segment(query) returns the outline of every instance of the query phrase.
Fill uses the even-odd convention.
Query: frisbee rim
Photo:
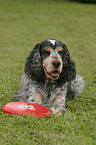
[[[38,104],[26,102],[11,102],[6,104],[1,108],[3,108],[3,112],[7,113],[8,114],[20,115],[24,115],[31,116],[31,115],[35,117],[44,117],[42,118],[49,117],[51,113],[51,111],[49,109],[44,106]],[[20,110],[19,112],[20,108],[19,109],[18,111],[18,108],[16,113],[16,109],[13,109],[13,112],[11,107],[13,106],[11,105],[14,105],[14,103],[16,108],[18,105],[18,104],[22,106],[27,105],[25,106],[29,106],[32,105],[35,109],[36,110],[31,110],[27,108],[28,109],[24,108],[26,109],[23,108],[23,111],[21,108],[21,112]],[[46,111],[44,112],[40,111],[39,108],[40,110],[40,108],[44,110]],[[36,106],[37,108],[35,108]],[[39,109],[37,109],[38,107]]]

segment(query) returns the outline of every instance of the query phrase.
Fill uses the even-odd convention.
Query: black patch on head
[[[56,49],[56,47],[61,46],[61,42],[57,40],[53,39],[50,39],[46,40],[42,42],[41,43],[41,51],[43,47],[44,48],[48,46],[53,48],[51,49]],[[54,45],[49,41],[51,40],[55,40],[55,45]]]

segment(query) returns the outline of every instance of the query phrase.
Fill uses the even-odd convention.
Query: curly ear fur
[[[66,81],[64,82],[69,82],[73,80],[73,78],[74,80],[76,76],[75,63],[75,62],[71,59],[70,54],[65,44],[63,44],[64,51],[63,64],[63,69],[61,74],[61,78],[64,77],[62,78]]]
[[[25,72],[28,76],[30,78],[33,80],[40,81],[40,82],[45,80],[45,75],[42,64],[41,60],[40,51],[40,43],[39,43],[34,47],[33,52],[32,50],[30,54],[27,58],[25,64]],[[56,81],[65,82],[69,82],[73,80],[74,78],[75,80],[76,75],[75,64],[73,60],[71,59],[70,54],[65,44],[62,44],[64,49],[63,65],[63,67],[62,72],[58,80]]]
[[[40,43],[39,43],[33,48],[33,52],[32,50],[30,54],[27,58],[25,64],[25,72],[28,76],[28,77],[33,79],[34,80],[43,80],[44,78],[43,69],[41,61],[40,50]]]

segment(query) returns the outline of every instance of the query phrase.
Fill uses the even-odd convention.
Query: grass
[[[39,145],[37,144],[44,145],[42,144],[49,145],[53,144],[56,145],[95,145],[96,125],[95,119],[96,113],[95,107],[96,105],[96,14],[96,5],[88,4],[73,3],[61,1],[49,1],[39,0],[35,1],[31,0],[1,0],[0,3],[0,145],[11,145],[9,144],[19,145],[25,144],[32,145],[32,144]],[[81,74],[86,81],[86,89],[79,97],[74,100],[70,101],[66,101],[66,113],[59,117],[52,115],[48,118],[37,118],[30,116],[29,117],[23,116],[19,116],[11,115],[3,113],[2,108],[6,103],[14,101],[12,99],[13,94],[18,91],[19,81],[21,74],[22,76],[25,59],[34,46],[35,44],[49,38],[53,38],[59,40],[63,42],[67,45],[73,59],[76,63],[77,72]]]

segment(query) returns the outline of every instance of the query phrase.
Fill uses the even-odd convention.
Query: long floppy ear
[[[68,82],[73,81],[71,80],[75,79],[76,75],[75,62],[71,59],[70,54],[65,44],[63,44],[64,53],[63,62],[63,66],[62,75],[65,81]]]
[[[40,43],[39,43],[33,48],[33,52],[32,50],[30,54],[26,59],[25,66],[25,72],[29,77],[30,78],[34,80],[43,80],[41,79],[45,77],[43,76],[42,78],[43,73],[43,69],[41,61],[40,50]]]

